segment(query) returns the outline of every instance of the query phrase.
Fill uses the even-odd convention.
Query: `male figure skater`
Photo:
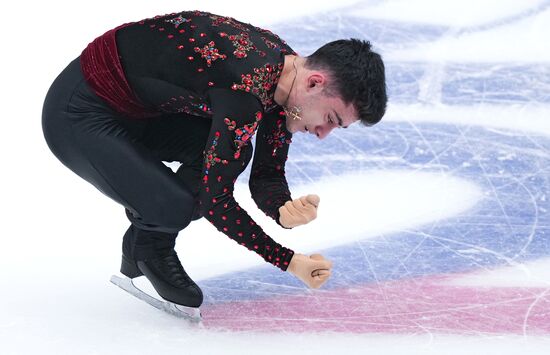
[[[279,244],[266,234],[239,205],[232,196],[235,180],[254,156],[249,185],[252,196],[258,207],[284,228],[294,228],[316,219],[319,197],[313,194],[292,200],[285,176],[285,163],[292,135],[297,132],[313,134],[322,139],[335,128],[346,128],[358,121],[369,127],[380,121],[387,107],[384,67],[381,57],[371,50],[370,42],[355,39],[334,41],[326,44],[308,57],[301,57],[276,34],[233,18],[200,11],[183,11],[124,24],[95,39],[55,79],[45,98],[42,120],[44,136],[52,152],[67,167],[125,208],[126,215],[131,223],[123,238],[121,272],[131,279],[144,274],[162,298],[177,305],[199,308],[203,300],[202,291],[184,270],[174,249],[176,237],[192,220],[204,217],[218,230],[281,270],[290,272],[309,287],[318,288],[330,278],[332,263],[319,254],[309,256],[297,253]],[[163,161],[177,161],[183,163],[175,174]],[[256,135],[254,154],[250,139]]]

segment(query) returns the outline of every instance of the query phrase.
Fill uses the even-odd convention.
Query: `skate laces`
[[[168,255],[152,260],[157,268],[161,271],[162,275],[165,275],[172,284],[178,287],[185,287],[189,285],[194,283],[192,279],[188,276],[182,265],[176,253],[174,252]]]

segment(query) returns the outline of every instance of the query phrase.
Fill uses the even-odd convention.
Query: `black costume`
[[[286,117],[282,108],[273,99],[276,86],[282,71],[285,54],[296,54],[283,40],[271,32],[230,18],[199,11],[188,11],[151,18],[122,25],[97,38],[56,79],[48,92],[43,109],[43,131],[50,150],[69,168],[95,186],[106,195],[125,206],[126,213],[132,224],[124,236],[123,253],[136,260],[162,255],[173,249],[177,233],[195,219],[204,216],[219,230],[240,244],[257,253],[266,261],[286,271],[294,252],[280,245],[266,235],[233,198],[234,182],[252,158],[251,138],[256,134],[256,144],[249,186],[253,198],[260,209],[279,223],[278,208],[291,198],[286,181],[284,169],[291,137],[285,126]],[[161,161],[178,161],[182,163],[176,174]]]

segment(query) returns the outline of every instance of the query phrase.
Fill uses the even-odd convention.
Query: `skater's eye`
[[[343,121],[342,119],[334,109],[333,111],[337,118],[338,122],[338,126],[341,128],[348,128],[348,126],[343,126]],[[331,117],[330,119],[330,123],[334,122]]]

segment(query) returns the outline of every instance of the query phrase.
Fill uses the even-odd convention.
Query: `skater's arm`
[[[292,135],[286,128],[286,118],[281,106],[272,113],[266,114],[259,126],[255,144],[254,158],[249,181],[249,186],[252,197],[260,209],[268,216],[274,219],[277,223],[281,225],[279,221],[280,216],[279,209],[286,202],[291,200],[291,196],[285,174],[285,166]]]
[[[211,89],[208,94],[213,113],[212,125],[205,149],[205,158],[202,183],[199,193],[203,215],[208,220],[219,230],[240,244],[257,253],[266,261],[286,271],[294,253],[293,251],[280,245],[267,235],[238,204],[233,196],[234,184],[238,176],[246,167],[252,156],[252,149],[250,141],[263,117],[262,107],[257,98],[250,94],[223,89]]]
[[[272,113],[264,116],[259,125],[254,155],[254,159],[250,176],[249,185],[252,196],[258,207],[267,215],[271,217],[281,226],[288,229],[308,223],[316,218],[320,198],[316,195],[309,195],[292,200],[285,174],[285,167],[292,135],[286,128],[286,119],[284,111],[280,108]]]

